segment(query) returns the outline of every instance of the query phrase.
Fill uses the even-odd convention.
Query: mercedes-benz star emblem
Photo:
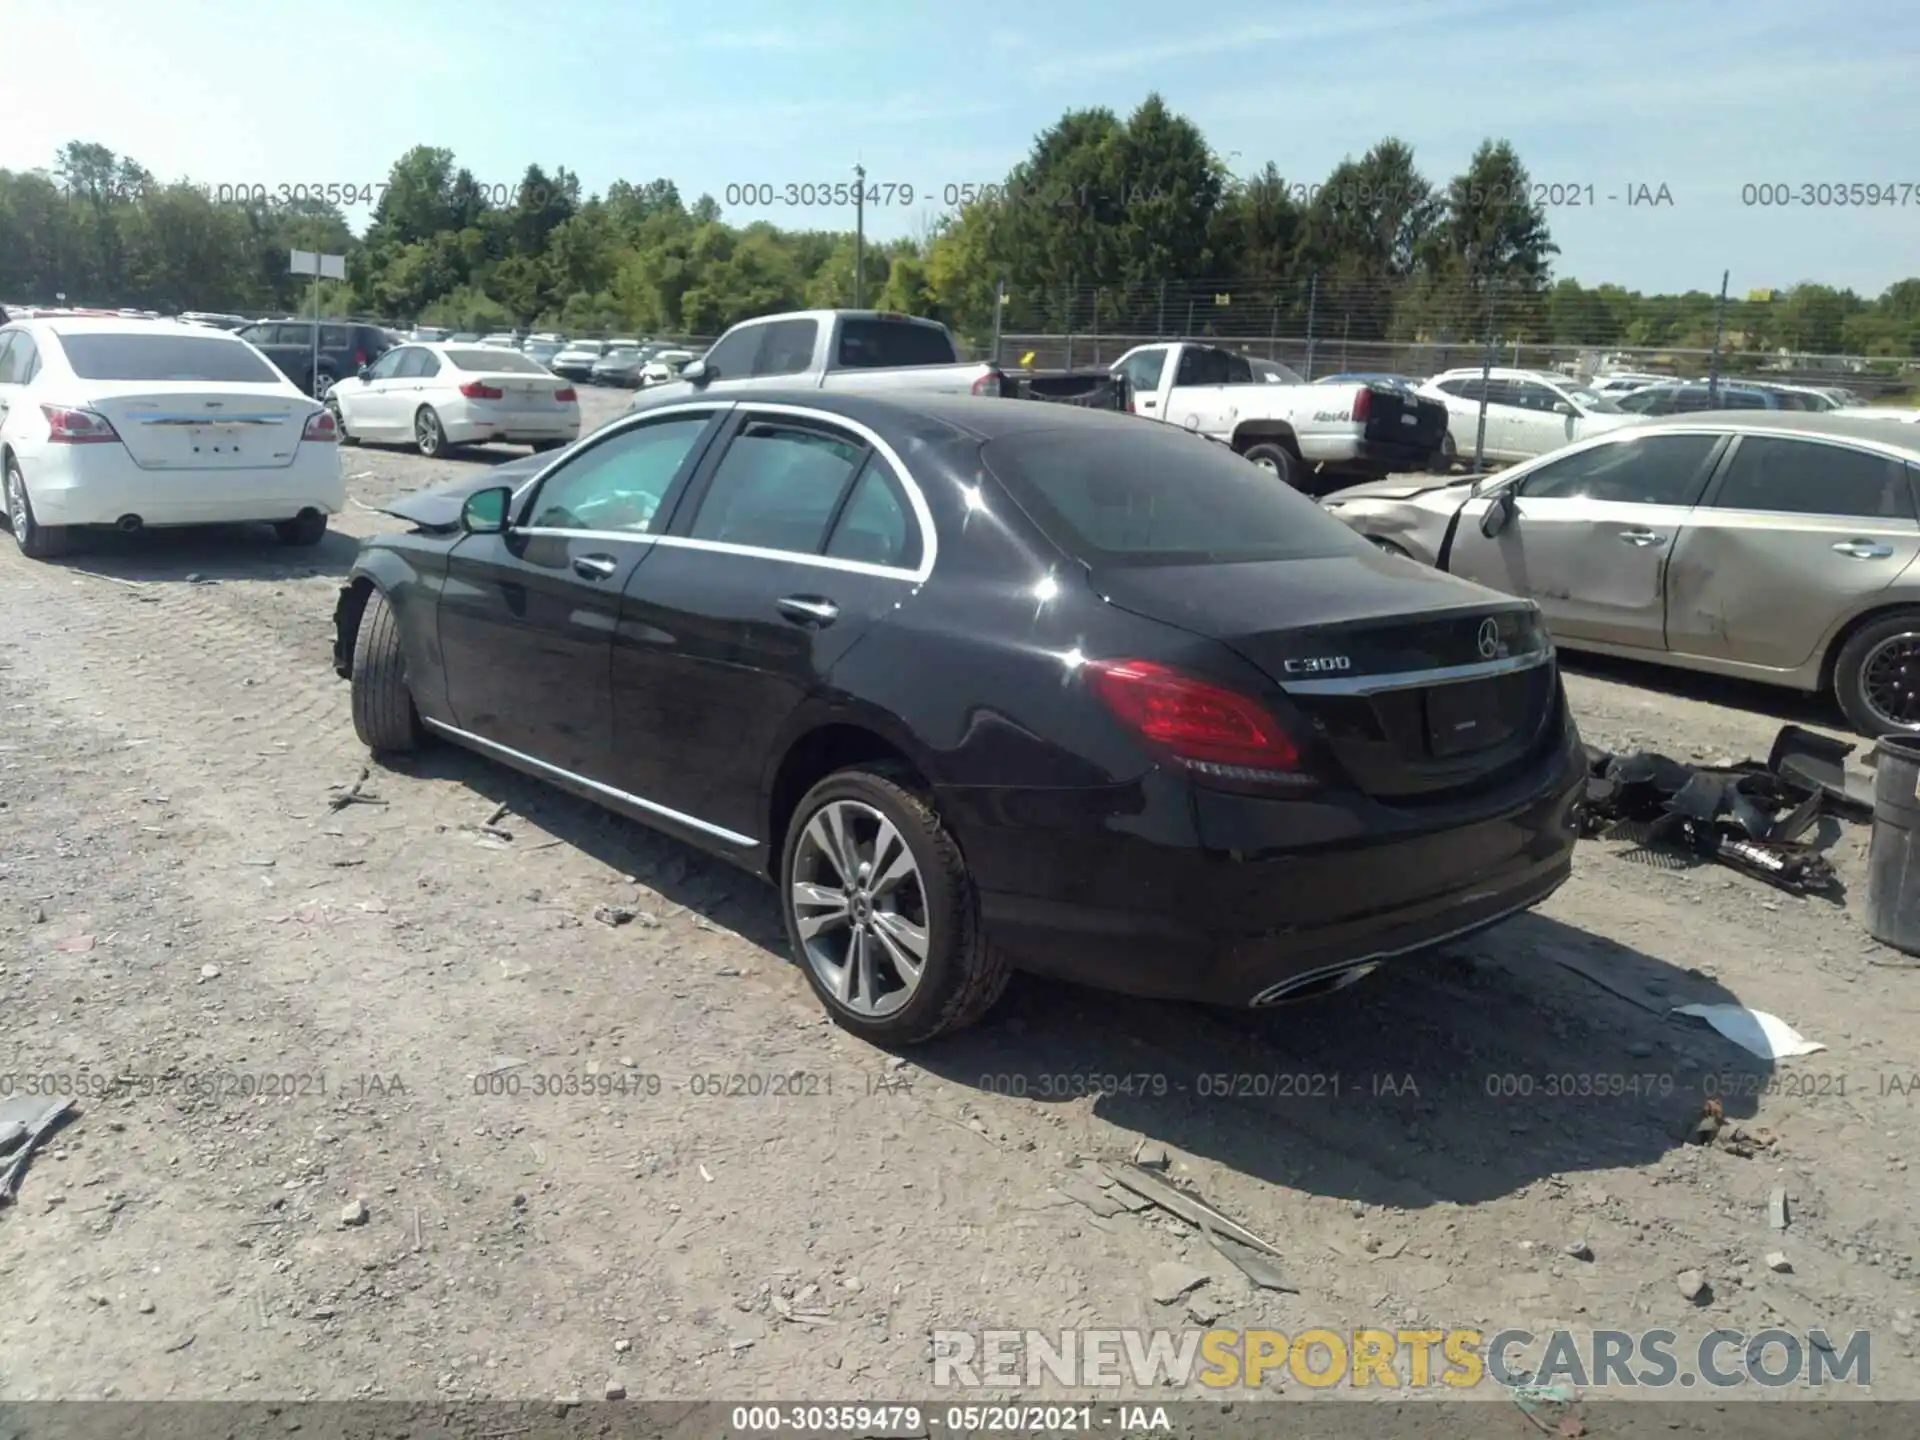
[[[1478,631],[1477,646],[1480,655],[1486,659],[1496,658],[1500,648],[1499,628],[1496,620],[1490,617],[1483,621]]]

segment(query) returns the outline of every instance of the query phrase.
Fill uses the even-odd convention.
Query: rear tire
[[[1861,735],[1874,739],[1892,735],[1920,735],[1920,706],[1911,712],[1915,718],[1904,723],[1895,711],[1901,693],[1920,693],[1920,609],[1904,609],[1882,617],[1866,625],[1848,639],[1835,660],[1833,683],[1834,694],[1847,719]]]
[[[974,885],[957,843],[929,803],[893,779],[868,769],[837,771],[814,786],[796,808],[783,845],[779,874],[781,905],[792,953],[834,1023],[882,1047],[914,1045],[963,1029],[984,1017],[1007,989],[1011,965],[982,931]],[[829,967],[840,954],[850,975],[856,969],[851,945],[857,932],[871,945],[874,971],[883,971],[909,992],[897,1008],[877,1014],[837,995]],[[909,983],[890,957],[902,948],[901,919],[917,924],[925,944],[917,978]],[[851,850],[838,863],[821,843],[837,817],[847,823]],[[863,885],[871,887],[870,899],[841,903],[842,922],[817,925],[811,938],[802,927],[832,913],[838,897]],[[902,844],[912,872],[889,890],[875,882],[898,871]],[[860,861],[877,862],[880,876],[861,870]],[[880,822],[898,838],[886,844]],[[880,833],[861,835],[862,820]],[[815,897],[796,895],[796,882]],[[864,929],[852,923],[868,915]]]
[[[313,398],[324,401],[337,380],[336,376],[323,367],[313,374],[311,392]]]
[[[443,457],[450,447],[443,427],[435,411],[429,406],[424,406],[416,413],[414,425],[415,446],[424,458],[434,459]]]
[[[339,443],[343,445],[358,445],[358,439],[350,434],[344,422],[344,414],[336,396],[329,395],[324,402],[326,408],[333,417],[335,424]]]
[[[1458,461],[1457,448],[1450,433],[1443,437],[1441,448],[1429,464],[1429,473],[1442,475],[1450,474]]]
[[[5,469],[6,508],[12,534],[22,555],[29,559],[44,560],[58,557],[66,553],[69,547],[69,532],[66,527],[41,526],[33,517],[31,503],[17,459],[8,456]]]
[[[354,728],[358,737],[373,753],[406,753],[418,749],[424,734],[406,681],[404,653],[396,617],[384,594],[376,587],[369,595],[361,615],[351,665],[351,699]]]
[[[277,536],[284,545],[299,547],[310,547],[318,545],[327,534],[328,518],[324,513],[309,510],[290,520],[275,522],[274,527]]]
[[[1243,454],[1244,458],[1259,467],[1274,472],[1283,484],[1298,489],[1299,460],[1279,443],[1261,443],[1250,446]]]
[[[533,453],[538,454],[548,453],[562,448],[566,442],[557,440],[546,440],[531,443],[531,449]]]

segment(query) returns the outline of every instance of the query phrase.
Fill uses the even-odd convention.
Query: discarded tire
[[[1910,955],[1920,955],[1920,738],[1889,737],[1879,740],[1875,756],[1874,812],[1870,846],[1867,900],[1867,929],[1874,939]]]

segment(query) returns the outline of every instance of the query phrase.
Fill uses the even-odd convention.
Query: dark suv
[[[238,331],[238,335],[263,352],[284,374],[319,399],[336,380],[357,374],[361,368],[374,362],[396,343],[389,333],[377,325],[345,321],[321,322],[317,371],[314,353],[314,322],[310,320],[282,319],[257,322]]]

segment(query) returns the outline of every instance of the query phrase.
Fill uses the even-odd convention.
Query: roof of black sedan
[[[802,406],[882,429],[929,418],[985,441],[1014,433],[1082,427],[1091,431],[1138,421],[1139,417],[1104,409],[1012,398],[917,392],[883,395],[772,387],[756,387],[712,394],[712,402],[731,405],[774,404]],[[691,404],[705,398],[696,393],[661,397],[661,404]],[[653,408],[643,402],[635,410]]]

